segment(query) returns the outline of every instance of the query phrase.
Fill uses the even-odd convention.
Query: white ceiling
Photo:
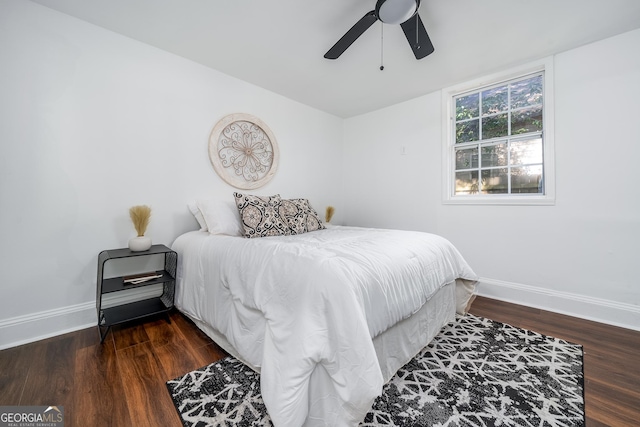
[[[324,60],[323,55],[358,19],[375,7],[375,0],[32,0],[45,6],[189,59],[305,104],[341,117],[351,117],[423,95],[465,80],[566,50],[640,27],[640,0],[421,0],[420,15],[435,47],[435,53],[419,61],[415,59],[400,27],[384,24],[384,71],[380,71],[382,23],[376,23],[337,60]]]

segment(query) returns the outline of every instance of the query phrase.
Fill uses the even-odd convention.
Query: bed
[[[472,300],[477,277],[454,246],[444,238],[429,233],[338,226],[312,231],[254,239],[205,231],[192,231],[179,236],[172,245],[178,254],[176,306],[225,350],[261,374],[261,390],[274,426],[356,426],[362,420],[387,381],[437,334],[443,325],[454,320],[455,312],[464,313]]]

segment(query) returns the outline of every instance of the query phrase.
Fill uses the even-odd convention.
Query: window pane
[[[483,115],[492,114],[507,110],[508,106],[508,87],[507,85],[495,88],[482,92],[482,109]]]
[[[455,177],[455,195],[474,194],[478,194],[478,171],[477,171],[456,172]]]
[[[498,169],[482,170],[481,172],[482,182],[482,194],[504,194],[508,193],[508,173],[506,168],[502,168]]]
[[[456,99],[456,121],[473,118],[479,116],[479,93],[464,96]]]
[[[542,107],[535,107],[533,108],[517,111],[512,113],[511,130],[511,134],[514,135],[531,132],[541,131],[543,127],[542,122]]]
[[[542,76],[540,75],[514,83],[511,87],[511,109],[542,104]]]
[[[486,146],[482,147],[481,151],[482,155],[482,167],[506,166],[508,164],[507,157],[507,151],[506,144],[497,144],[499,145]]]
[[[456,143],[475,141],[479,140],[479,125],[478,120],[467,121],[469,122],[456,123]]]
[[[473,148],[456,150],[456,170],[464,169],[477,168],[478,166],[478,148],[477,147]]]
[[[513,142],[511,143],[510,147],[511,165],[542,163],[542,138],[537,138],[537,139]],[[483,166],[484,164],[484,156],[483,158]]]
[[[510,169],[512,173],[511,180],[512,193],[537,193],[542,194],[544,191],[542,184],[542,165],[537,166],[519,167]]]
[[[482,118],[482,140],[487,139],[504,136],[507,136],[508,132],[508,117],[506,113],[495,116],[488,117]]]

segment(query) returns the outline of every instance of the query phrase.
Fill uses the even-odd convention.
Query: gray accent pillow
[[[279,208],[279,213],[282,218],[284,218],[291,231],[291,234],[300,234],[312,231],[320,230],[325,228],[324,224],[315,210],[311,206],[307,199],[286,199],[281,201]]]

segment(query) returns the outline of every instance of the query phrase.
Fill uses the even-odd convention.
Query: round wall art
[[[271,180],[277,170],[279,155],[278,146],[275,137],[267,125],[258,118],[248,114],[236,113],[225,116],[214,126],[209,139],[209,156],[214,169],[223,180],[234,187],[242,189],[253,189],[261,187]]]

